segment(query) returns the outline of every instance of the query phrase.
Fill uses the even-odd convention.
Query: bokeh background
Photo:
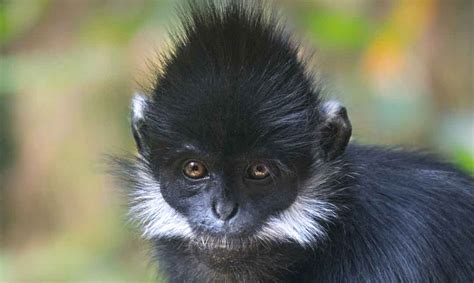
[[[157,273],[149,263],[146,244],[138,239],[138,233],[126,221],[124,199],[105,170],[103,154],[122,154],[134,150],[129,128],[129,101],[131,94],[150,79],[149,61],[156,61],[156,54],[165,48],[168,28],[176,21],[174,8],[177,1],[85,0],[0,0],[0,233],[0,282],[95,282],[152,281]],[[473,0],[419,0],[381,1],[377,0],[301,1],[275,1],[288,18],[291,26],[316,55],[315,62],[331,94],[346,105],[353,123],[355,141],[427,148],[456,163],[472,174],[474,169],[473,60]]]

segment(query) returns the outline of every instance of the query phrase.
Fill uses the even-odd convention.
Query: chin
[[[227,236],[220,237],[218,236],[211,236],[188,242],[188,247],[191,254],[196,260],[211,270],[224,275],[234,274],[251,269],[254,264],[264,266],[265,262],[271,259],[279,258],[279,256],[275,256],[275,250],[285,249],[282,245],[277,247],[275,244],[265,244],[256,240],[252,237],[242,238],[231,238]],[[282,262],[289,259],[280,258],[279,261]]]

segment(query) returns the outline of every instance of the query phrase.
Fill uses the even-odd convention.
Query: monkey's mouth
[[[258,242],[255,236],[256,231],[254,230],[252,226],[246,225],[241,225],[237,226],[227,225],[217,226],[205,225],[201,224],[193,226],[193,236],[190,240],[191,245],[200,250],[227,251],[237,251],[256,246]]]
[[[190,243],[193,247],[200,250],[220,252],[231,251],[237,251],[248,250],[254,248],[258,246],[258,242],[250,237],[237,237],[215,236],[211,236],[199,236],[191,240]]]

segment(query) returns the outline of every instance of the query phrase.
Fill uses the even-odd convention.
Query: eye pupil
[[[188,161],[184,166],[183,171],[184,175],[191,178],[196,179],[201,178],[205,176],[207,172],[207,170],[203,163],[202,163],[198,161]]]
[[[251,166],[249,169],[249,177],[253,179],[263,179],[269,176],[269,170],[266,165],[262,164],[258,164]]]

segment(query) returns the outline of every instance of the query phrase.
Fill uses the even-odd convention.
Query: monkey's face
[[[311,161],[310,147],[303,138],[308,137],[303,127],[294,127],[275,129],[266,124],[268,120],[277,118],[255,114],[259,111],[254,107],[243,108],[244,101],[235,101],[233,105],[222,99],[223,95],[218,93],[207,100],[185,101],[180,106],[180,111],[175,111],[170,107],[162,108],[158,101],[155,107],[150,106],[148,116],[157,118],[147,132],[146,145],[149,149],[147,157],[153,177],[160,185],[160,192],[165,202],[180,215],[184,217],[194,236],[203,238],[247,240],[256,237],[269,218],[277,215],[288,208],[295,200],[299,190],[299,183],[305,180]],[[300,137],[298,141],[289,139],[288,135]],[[281,141],[281,136],[288,136],[285,140]],[[206,97],[197,93],[196,97]]]
[[[256,234],[268,218],[288,208],[294,201],[298,192],[298,172],[305,169],[295,167],[295,163],[291,163],[271,152],[248,152],[234,155],[220,154],[207,151],[189,143],[179,144],[167,146],[165,151],[159,151],[153,161],[156,165],[155,177],[161,181],[161,193],[167,203],[186,218],[193,231],[200,235],[244,239]],[[309,164],[305,159],[301,164]]]

